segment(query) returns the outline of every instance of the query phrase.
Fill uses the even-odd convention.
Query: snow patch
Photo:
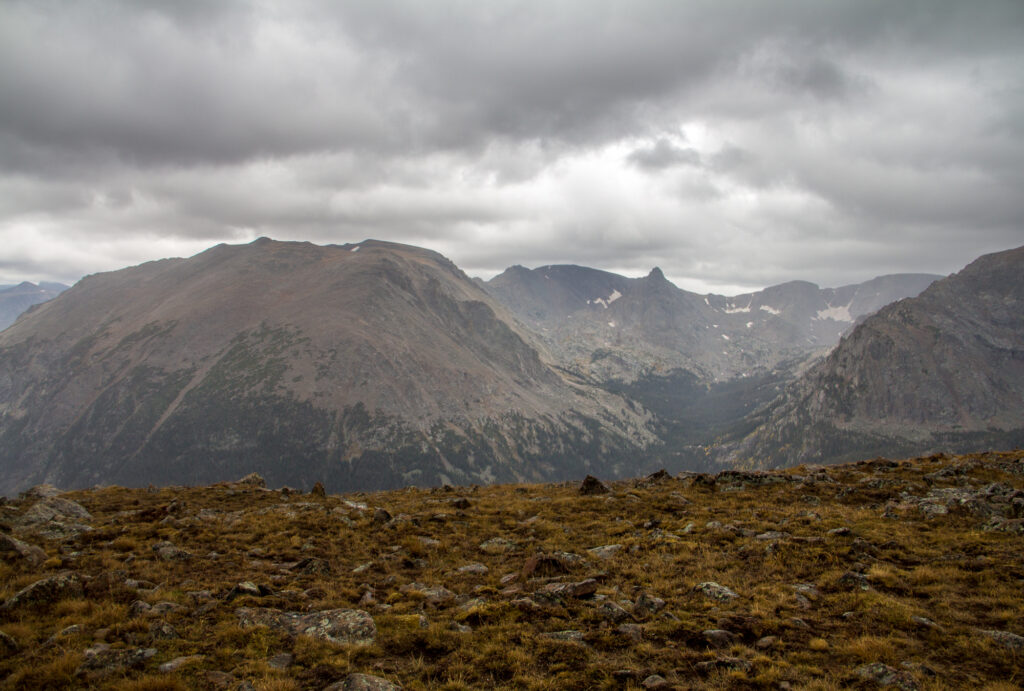
[[[617,324],[613,321],[611,321],[607,323],[609,327],[610,327],[614,328],[616,325]]]
[[[707,306],[711,306],[710,305],[708,297],[706,297],[705,296],[704,301]]]
[[[747,307],[736,308],[731,302],[723,311],[728,314],[743,313],[748,313],[752,310],[749,301]]]
[[[722,338],[727,341],[731,340],[730,339],[730,337],[726,334],[722,334]]]
[[[850,304],[836,307],[830,306],[824,310],[817,311],[817,319],[822,320],[827,319],[844,322],[854,322],[849,310]]]
[[[779,310],[767,305],[760,305],[759,309],[767,312],[774,315],[778,315],[781,314],[781,310]]]
[[[746,324],[746,328],[752,328],[754,324],[754,322],[747,322]]]
[[[602,305],[605,309],[612,303],[623,296],[619,291],[613,290],[612,294],[607,298],[596,298],[594,302]]]
[[[351,252],[355,252],[359,251],[360,247],[361,246],[357,245],[350,249]]]

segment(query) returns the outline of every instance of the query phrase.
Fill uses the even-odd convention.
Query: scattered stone
[[[140,600],[136,600],[129,606],[129,615],[134,618],[148,615],[152,611],[152,606],[147,602]]]
[[[764,636],[756,641],[754,646],[756,650],[764,651],[771,650],[778,647],[780,639],[776,636]]]
[[[622,544],[611,544],[587,549],[588,553],[605,560],[610,559],[615,556],[618,552],[622,550]]]
[[[716,670],[728,670],[746,672],[751,671],[752,667],[750,662],[741,658],[731,657],[721,657],[713,660],[697,663],[695,666],[698,671],[702,673],[707,674]]]
[[[45,551],[37,546],[26,543],[7,534],[0,533],[0,559],[8,563],[23,561],[32,567],[36,567],[43,563],[47,558]]]
[[[641,683],[642,687],[650,691],[660,691],[672,688],[670,683],[662,676],[655,674],[651,674],[644,679]]]
[[[480,563],[474,562],[463,566],[456,569],[456,573],[471,575],[486,575],[489,571],[488,567]]]
[[[436,607],[448,604],[455,600],[455,593],[442,586],[430,586],[416,582],[400,587],[400,591],[404,593],[417,593],[424,596],[424,600],[428,605]]]
[[[450,500],[451,506],[457,510],[464,510],[468,509],[472,505],[467,498],[461,497],[455,498]]]
[[[187,561],[192,559],[192,554],[186,550],[179,548],[169,541],[163,541],[152,545],[152,549],[159,557],[165,561]]]
[[[158,621],[160,622],[155,622],[149,626],[149,633],[151,638],[159,640],[167,640],[179,638],[178,632],[168,623],[164,621]]]
[[[495,537],[487,540],[479,545],[480,550],[488,554],[501,554],[510,552],[516,549],[517,546],[515,542],[501,537]]]
[[[196,664],[200,664],[206,659],[201,655],[180,656],[158,666],[158,671],[162,673],[172,673],[186,666]]]
[[[282,630],[293,635],[301,634],[339,644],[371,644],[375,639],[377,631],[372,617],[363,610],[341,609],[327,610],[309,613],[291,612],[268,608],[238,608],[235,613],[242,627],[265,626],[272,629]]]
[[[643,629],[640,625],[632,623],[625,623],[620,625],[616,628],[616,632],[638,643],[643,640]]]
[[[731,589],[714,582],[703,582],[696,585],[693,590],[702,594],[707,598],[723,602],[727,602],[739,597],[737,593]]]
[[[513,599],[510,604],[525,613],[529,614],[538,612],[542,609],[540,605],[532,599],[528,597],[523,597],[521,598]]]
[[[522,574],[523,578],[546,576],[551,576],[569,573],[573,568],[586,565],[586,559],[580,555],[560,551],[548,553],[538,553],[528,558],[524,564]]]
[[[204,676],[205,681],[211,689],[215,689],[219,691],[226,691],[229,689],[235,689],[238,685],[238,680],[232,675],[228,673],[220,671],[207,671]]]
[[[321,498],[326,498],[326,491],[321,481],[317,481],[314,485],[310,492],[310,495]]]
[[[380,677],[364,674],[349,674],[344,680],[332,684],[324,689],[324,691],[401,691],[402,687],[386,679]]]
[[[576,630],[565,630],[553,632],[541,633],[538,637],[554,640],[583,643],[584,634],[580,631]]]
[[[659,598],[652,596],[643,591],[637,598],[633,606],[633,614],[641,618],[650,616],[660,611],[666,606],[666,602]]]
[[[283,652],[270,657],[267,661],[268,666],[275,669],[285,669],[292,664],[293,656],[291,653]]]
[[[738,636],[730,631],[719,629],[712,629],[701,632],[704,638],[710,646],[717,648],[723,648],[728,647],[738,641]]]
[[[374,509],[373,518],[373,522],[379,524],[385,524],[392,520],[392,515],[385,509],[379,507]]]
[[[922,616],[916,615],[909,617],[913,623],[917,624],[922,627],[927,628],[938,628],[938,625],[933,621],[928,618]]]
[[[760,540],[779,540],[791,537],[789,533],[777,531],[768,531],[757,535],[756,534],[755,539]]]
[[[312,557],[301,559],[293,568],[294,572],[306,575],[329,576],[332,572],[330,564],[324,559]]]
[[[913,678],[907,672],[902,672],[880,662],[876,662],[859,666],[853,672],[863,680],[873,682],[882,688],[894,687],[903,691],[915,691],[918,687]]]
[[[601,481],[595,477],[588,474],[578,489],[578,494],[586,496],[591,495],[608,494],[611,490]]]
[[[613,601],[609,600],[600,603],[597,607],[597,613],[603,618],[609,620],[614,623],[619,623],[630,617],[629,613],[621,606]]]
[[[0,609],[7,610],[12,610],[24,607],[47,606],[64,599],[81,597],[85,594],[82,580],[77,573],[67,571],[56,575],[39,580],[21,590],[6,600]]]
[[[827,531],[827,534],[835,536],[848,536],[852,534],[852,530],[848,527],[837,527]]]
[[[997,643],[1009,649],[1016,651],[1024,650],[1024,637],[1008,631],[998,630],[979,630],[979,633],[988,637]]]
[[[858,588],[865,591],[869,589],[868,579],[866,574],[855,571],[847,571],[838,579],[838,584],[850,588]]]
[[[156,655],[158,651],[154,648],[116,649],[111,649],[108,644],[100,643],[86,650],[84,654],[85,658],[78,670],[79,674],[91,672],[101,675],[113,674],[126,669],[137,669],[143,667],[147,661]]]

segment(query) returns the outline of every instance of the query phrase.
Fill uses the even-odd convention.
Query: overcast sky
[[[682,288],[727,294],[799,278],[831,287],[903,270],[949,274],[982,253],[1024,245],[1024,1],[832,1],[448,1],[274,2],[0,0],[0,282],[62,280],[169,256],[188,256],[219,242],[246,242],[262,235],[331,244],[375,238],[427,246],[445,254],[471,275],[489,277],[512,264],[574,263],[642,276],[656,264]]]

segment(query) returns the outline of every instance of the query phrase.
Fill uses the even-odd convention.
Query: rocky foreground
[[[140,490],[111,487],[64,493],[44,485],[0,506],[0,685],[4,688],[234,689],[703,688],[1017,688],[1024,672],[1024,452],[1018,451],[757,472],[652,476],[628,482],[450,488],[339,496],[266,488],[258,476],[223,485]]]

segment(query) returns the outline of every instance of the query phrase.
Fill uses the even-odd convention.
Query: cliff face
[[[828,357],[798,380],[768,410],[761,412],[758,427],[729,452],[726,460],[746,465],[782,465],[814,460],[839,460],[871,453],[926,452],[934,448],[960,448],[1021,443],[1024,439],[1024,247],[979,258],[957,274],[937,282],[918,297],[892,304],[862,322]]]
[[[11,492],[40,480],[71,487],[107,481],[125,484],[210,482],[255,469],[277,483],[307,484],[318,479],[335,488],[391,487],[405,484],[557,478],[595,465],[615,474],[629,454],[651,442],[644,417],[619,397],[567,380],[505,311],[446,259],[428,250],[379,242],[327,247],[262,239],[245,246],[219,246],[189,259],[166,260],[84,279],[58,299],[41,306],[0,335],[0,491]]]

